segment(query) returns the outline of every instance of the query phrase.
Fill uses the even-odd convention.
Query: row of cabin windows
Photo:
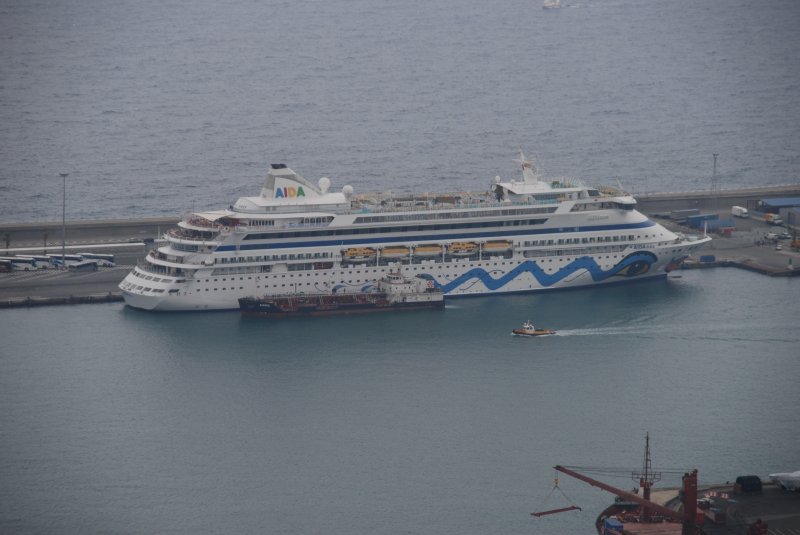
[[[579,244],[602,243],[626,241],[632,241],[643,238],[642,235],[616,235],[612,236],[606,236],[571,238],[533,240],[524,242],[524,246],[537,246],[560,245]],[[648,234],[643,237],[649,238],[652,237]],[[655,238],[655,234],[651,236]]]
[[[215,258],[215,263],[219,263],[223,264],[234,263],[259,262],[271,261],[313,259],[323,259],[333,257],[332,253],[322,252],[315,253],[285,254],[278,255],[244,256]]]
[[[470,267],[479,267],[494,266],[494,267],[510,265],[516,265],[516,262],[494,262],[490,264],[476,264],[472,263],[467,266]],[[202,282],[226,282],[228,278],[215,278],[213,279],[206,279]],[[370,270],[366,269],[362,271],[366,275],[371,273],[376,274],[380,273],[378,269],[374,269]],[[351,275],[355,274],[357,275],[361,274],[362,270],[351,270],[345,273]],[[427,268],[413,266],[409,268],[412,271],[423,270],[427,270]],[[279,275],[272,275],[271,278],[279,278],[284,279],[288,276],[285,274]],[[619,255],[606,255],[605,259],[614,258],[618,258]],[[304,273],[293,274],[291,278],[302,277]],[[305,273],[305,277],[311,277],[312,273]],[[246,280],[252,280],[253,276],[248,276]],[[232,277],[229,281],[235,281],[236,277]],[[238,280],[245,280],[244,276],[239,278]],[[547,262],[553,262],[553,259],[548,259]],[[355,281],[357,282],[361,282],[361,278]],[[352,280],[347,282],[353,282]]]
[[[468,212],[445,212],[413,214],[400,214],[369,216],[359,216],[354,220],[354,224],[387,222],[396,221],[411,221],[465,218],[509,216],[518,216],[528,214],[540,214],[551,213],[555,211],[558,207],[544,207],[540,208],[533,208],[492,210]]]
[[[301,282],[299,283],[285,283],[269,285],[264,285],[263,288],[270,288],[268,287],[277,288],[279,287],[284,288],[286,287],[295,288],[298,286],[302,286],[304,284]],[[371,279],[348,279],[350,280],[340,282],[349,284],[371,282]],[[619,255],[607,255],[604,259],[615,259],[619,258]],[[500,263],[494,263],[495,266],[501,265],[505,265],[507,263],[504,262]],[[313,283],[309,282],[305,282],[305,286],[309,286]],[[548,259],[547,262],[552,263],[554,259]],[[224,291],[229,288],[224,287],[220,289]],[[218,288],[213,288],[212,291],[218,291]],[[257,288],[262,288],[262,285],[257,285]],[[413,269],[415,272],[418,268],[414,267]],[[235,287],[232,287],[230,289],[234,291]],[[210,291],[206,287],[205,292]],[[217,283],[217,278],[213,280]],[[198,287],[197,292],[201,291]],[[239,289],[245,289],[240,286]],[[377,272],[377,269],[372,271]],[[282,278],[286,276],[283,274]],[[472,264],[470,267],[474,267]],[[249,276],[248,279],[252,279]],[[365,270],[365,275],[367,272]]]
[[[613,236],[588,237],[576,238],[548,239],[525,241],[524,246],[536,246],[580,244],[627,241],[631,241],[641,238],[641,235],[617,235]],[[254,256],[224,257],[215,259],[215,262],[224,264],[233,263],[276,261],[331,258],[332,253],[308,253]],[[645,235],[648,239],[651,235]]]
[[[266,233],[254,233],[246,235],[243,240],[299,238],[334,236],[347,236],[365,234],[377,234],[417,232],[449,230],[519,226],[536,225],[543,224],[547,219],[528,219],[526,220],[517,220],[444,224],[386,227],[358,228],[309,231]]]
[[[370,282],[370,279],[348,279],[350,280],[340,282],[355,283]],[[607,260],[613,260],[618,259],[621,255],[607,255],[603,258]],[[495,267],[508,264],[515,264],[512,262],[494,262],[493,264]],[[301,285],[304,283],[288,283],[289,288],[297,285]],[[545,260],[549,263],[553,263],[553,259],[552,258]],[[279,284],[273,284],[271,288],[278,288]],[[411,269],[415,271],[423,268],[413,267]],[[282,283],[279,287],[286,287],[287,283]],[[368,274],[370,270],[364,270],[364,274]],[[312,282],[306,282],[305,285],[310,286]],[[360,274],[361,270],[356,270],[356,274]],[[377,273],[379,270],[372,270],[372,273]],[[219,282],[219,279],[213,279],[213,282]],[[475,267],[475,264],[470,264],[469,267]],[[352,275],[354,271],[349,271],[348,274]],[[220,289],[223,290],[227,290],[227,286]],[[281,275],[281,278],[285,278],[287,275]],[[208,282],[212,279],[207,279],[203,282]],[[218,288],[213,288],[213,291],[218,291]],[[244,280],[244,278],[240,276],[239,280]],[[247,277],[248,280],[252,280],[252,277]],[[264,288],[270,287],[270,285],[265,285]],[[261,284],[256,287],[261,289]],[[227,281],[223,277],[222,282]],[[244,289],[241,285],[238,289]],[[231,291],[236,287],[230,287]],[[204,291],[210,291],[207,287]],[[202,290],[196,289],[197,293]],[[311,274],[306,274],[306,276],[311,276]],[[277,274],[273,277],[277,278]],[[232,278],[231,281],[236,280]],[[136,288],[140,289],[141,287]]]

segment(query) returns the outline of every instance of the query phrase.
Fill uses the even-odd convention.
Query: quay
[[[703,485],[697,487],[698,508],[696,525],[706,535],[734,535],[755,533],[749,529],[760,521],[767,525],[770,534],[800,534],[800,493],[783,489],[763,476],[760,481],[758,490],[744,491],[735,484],[728,482],[723,484]],[[636,522],[625,524],[625,533],[630,535],[671,534],[678,535],[682,532],[680,524]],[[682,509],[680,488],[652,490],[651,501],[676,511]]]
[[[62,270],[0,273],[0,308],[52,304],[119,301],[123,298],[117,286],[136,263],[152,248],[157,246],[156,240],[167,230],[175,226],[180,219],[173,217],[150,217],[135,219],[68,221],[62,230],[62,222],[0,223],[0,250],[4,256],[48,253],[61,254],[62,231],[66,236],[67,253],[88,250],[115,254],[117,266],[88,273],[73,273]],[[790,249],[790,240],[779,242],[767,239],[768,234],[777,229],[756,217],[745,219],[735,218],[735,230],[722,235],[714,235],[714,239],[697,258],[688,258],[683,267],[687,269],[722,267],[736,267],[771,276],[797,276],[800,272],[800,251]],[[691,229],[679,221],[667,217],[672,211],[694,209],[706,214],[715,214],[721,219],[730,219],[731,206],[746,206],[760,199],[791,197],[800,197],[800,183],[791,185],[741,189],[723,190],[712,193],[708,191],[636,194],[638,209],[671,230],[684,233],[702,233],[703,229]],[[789,229],[796,239],[799,228],[790,225]]]

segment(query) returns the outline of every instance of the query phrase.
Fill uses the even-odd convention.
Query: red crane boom
[[[697,470],[684,474],[682,492],[683,513],[676,511],[642,498],[635,494],[622,490],[559,465],[556,465],[554,469],[575,478],[628,500],[639,504],[651,511],[682,522],[683,527],[682,531],[683,535],[692,535],[696,533],[695,524],[697,505]]]
[[[531,513],[532,516],[537,517],[547,516],[547,515],[570,511],[575,510],[581,511],[580,507],[573,505],[571,505],[566,507],[555,509],[539,512]]]

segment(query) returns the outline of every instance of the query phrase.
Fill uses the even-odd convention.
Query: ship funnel
[[[317,187],[299,175],[282,163],[271,164],[268,174],[261,192],[261,197],[271,199],[293,199],[319,196],[321,193]]]

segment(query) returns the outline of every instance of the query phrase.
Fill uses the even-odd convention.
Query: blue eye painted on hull
[[[579,270],[586,270],[595,282],[600,282],[614,276],[626,277],[630,278],[645,274],[649,271],[651,265],[657,261],[657,257],[653,253],[647,252],[638,252],[628,255],[609,270],[603,270],[593,258],[587,256],[576,259],[556,272],[551,274],[546,273],[535,261],[530,260],[523,262],[506,274],[496,279],[492,275],[482,268],[473,268],[447,284],[441,284],[429,274],[421,274],[422,277],[433,281],[435,286],[442,289],[446,293],[450,293],[472,279],[480,280],[490,291],[498,290],[524,273],[529,273],[533,275],[542,287],[549,287],[561,281]]]

